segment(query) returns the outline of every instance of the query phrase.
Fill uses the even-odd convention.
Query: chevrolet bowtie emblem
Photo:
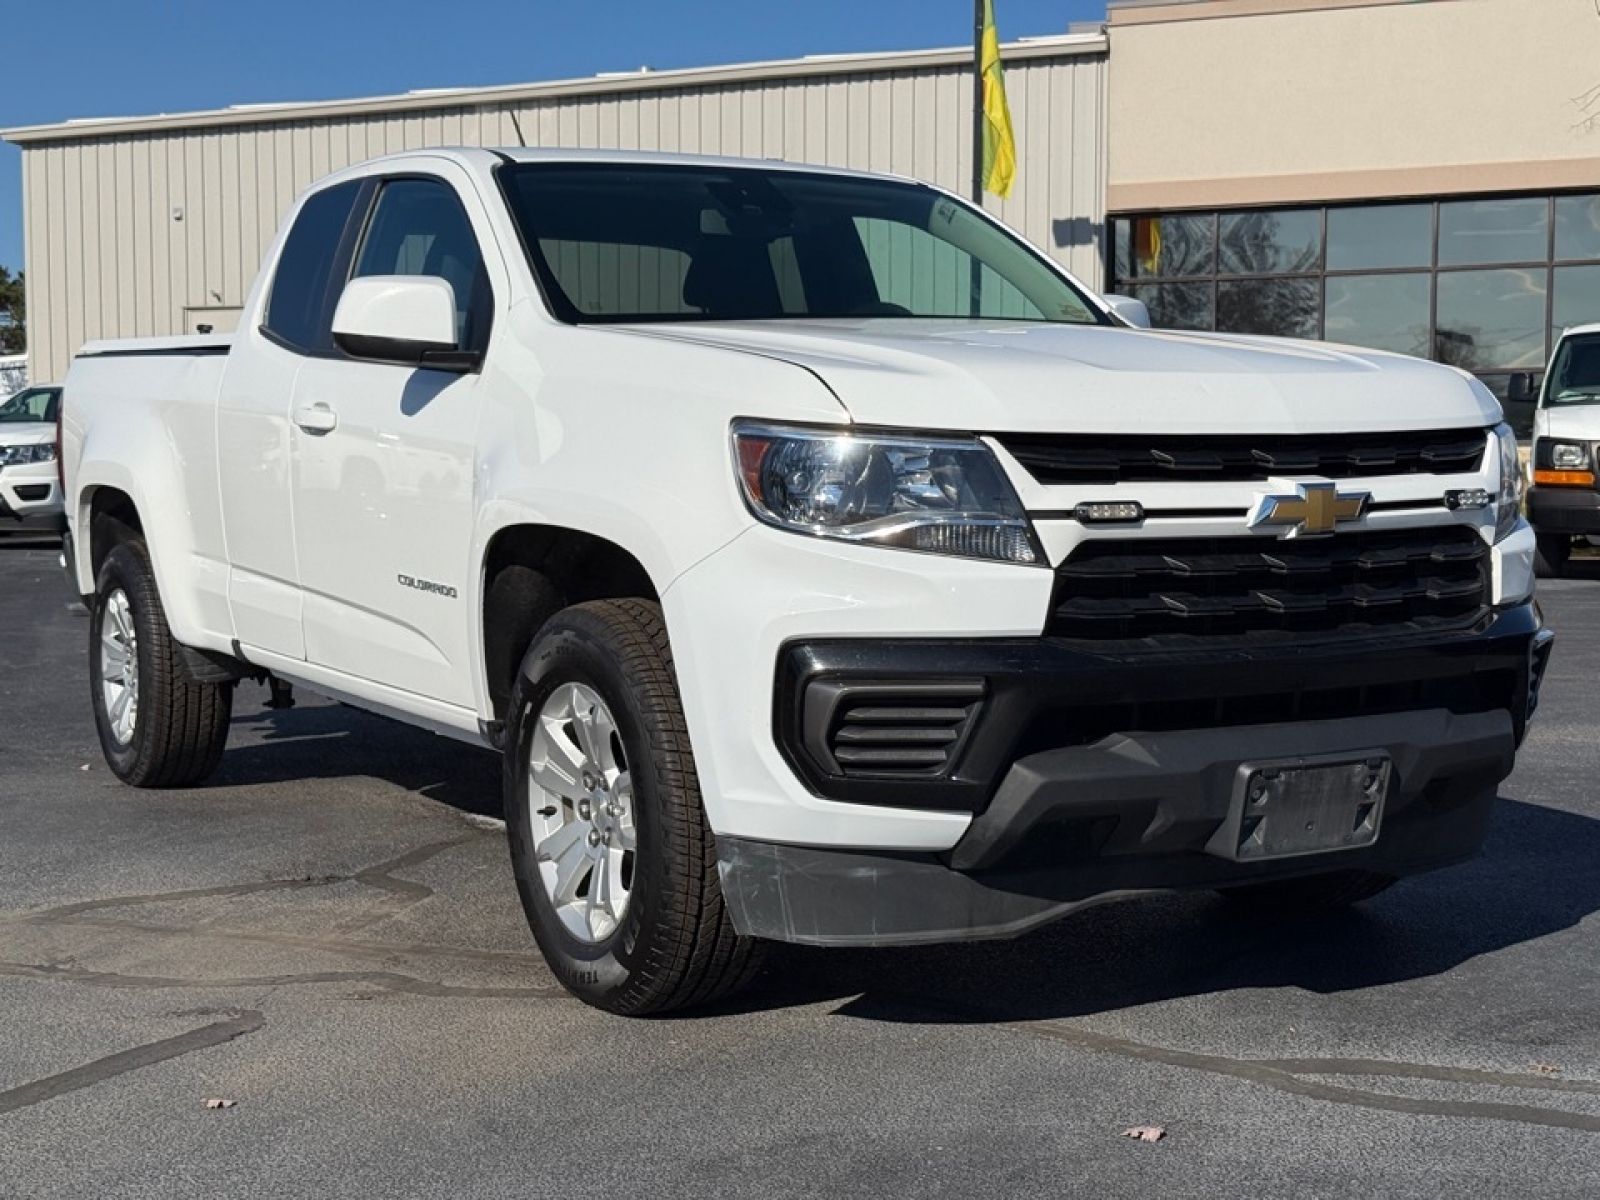
[[[1289,527],[1282,536],[1289,538],[1333,533],[1338,523],[1356,520],[1363,516],[1371,494],[1365,492],[1339,493],[1333,483],[1289,484],[1297,490],[1295,495],[1267,495],[1259,498],[1248,523],[1252,529],[1260,526]]]

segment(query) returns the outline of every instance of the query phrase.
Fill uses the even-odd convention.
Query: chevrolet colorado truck
[[[1136,892],[1199,887],[1272,909],[1350,904],[1405,876],[1472,857],[1533,712],[1551,641],[1532,600],[1534,537],[1521,515],[1517,446],[1491,393],[1462,372],[1405,357],[1311,343],[1134,328],[1037,250],[958,197],[916,181],[771,162],[568,151],[456,149],[393,156],[336,173],[300,197],[268,255],[235,335],[87,344],[67,374],[62,435],[70,580],[90,610],[89,679],[100,739],[112,771],[135,787],[198,785],[224,753],[234,684],[248,677],[304,688],[501,752],[513,873],[535,938],[561,982],[588,1003],[630,1015],[710,1001],[747,981],[767,940],[868,946],[1010,936],[1089,904]]]

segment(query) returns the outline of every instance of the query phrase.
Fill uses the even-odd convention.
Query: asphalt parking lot
[[[1541,592],[1559,640],[1539,722],[1502,794],[1487,854],[1471,864],[1403,883],[1355,911],[1301,925],[1249,923],[1207,894],[1167,896],[1098,908],[1013,942],[878,952],[777,949],[753,990],[716,1012],[637,1022],[606,1016],[566,998],[540,962],[518,910],[501,832],[494,756],[304,695],[292,711],[265,710],[263,688],[241,686],[227,755],[210,786],[187,791],[126,790],[103,767],[86,699],[86,617],[70,609],[51,546],[0,543],[0,1197],[655,1196],[1594,1197],[1600,1190],[1600,728],[1590,682],[1600,676],[1600,560]],[[1165,1127],[1155,1144],[1120,1136],[1141,1124]]]

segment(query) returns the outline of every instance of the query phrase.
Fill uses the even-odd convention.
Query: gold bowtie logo
[[[1339,494],[1333,483],[1306,483],[1297,485],[1298,495],[1284,496],[1272,495],[1261,497],[1249,522],[1251,528],[1262,526],[1288,526],[1285,538],[1332,533],[1340,522],[1357,520],[1362,516],[1370,499],[1370,494],[1364,492]]]

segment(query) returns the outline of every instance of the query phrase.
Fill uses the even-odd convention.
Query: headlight
[[[1017,495],[988,448],[976,440],[848,433],[739,423],[733,429],[735,460],[745,500],[756,517],[778,528],[846,541],[1022,564],[1043,563],[1043,557]]]
[[[1552,469],[1561,470],[1587,470],[1590,465],[1590,457],[1588,445],[1580,443],[1554,442],[1550,448]]]
[[[0,446],[0,466],[56,461],[55,445],[48,443],[39,444]]]
[[[1500,483],[1496,498],[1496,525],[1495,538],[1497,542],[1511,533],[1520,518],[1523,495],[1523,475],[1516,436],[1508,424],[1502,423],[1494,431],[1498,445]]]

